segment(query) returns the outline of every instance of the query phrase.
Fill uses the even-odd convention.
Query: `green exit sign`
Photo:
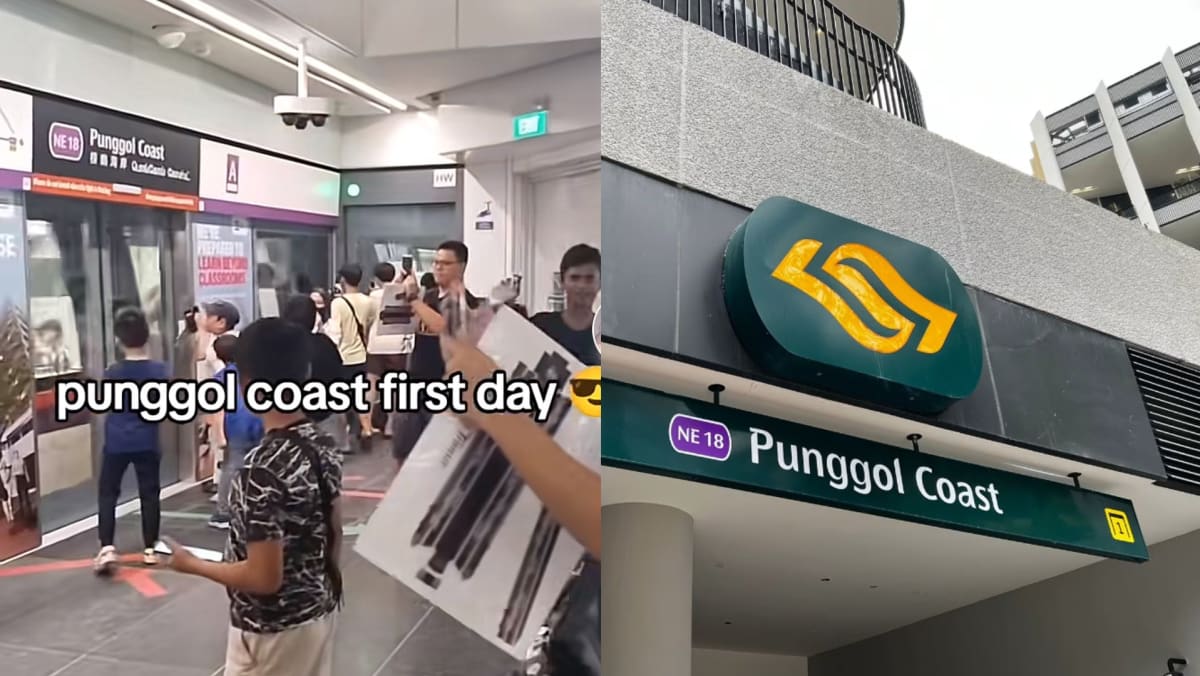
[[[513,127],[513,138],[517,140],[542,136],[547,133],[548,121],[548,110],[541,110],[517,116],[514,118]]]

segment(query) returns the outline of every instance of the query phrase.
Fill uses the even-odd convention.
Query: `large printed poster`
[[[24,219],[22,209],[14,208],[11,213],[0,213],[0,561],[34,548],[40,544],[41,538],[38,522],[37,460],[33,420],[34,377],[30,346],[31,341],[26,302],[26,283]]]
[[[218,300],[229,301],[237,307],[241,316],[241,327],[249,323],[253,317],[253,285],[250,270],[252,255],[252,233],[250,228],[242,224],[222,225],[194,223],[194,246],[196,265],[195,285],[197,304]]]
[[[365,558],[515,658],[524,659],[585,549],[555,522],[486,434],[468,429],[450,414],[434,416],[358,540],[356,550]],[[501,308],[481,338],[480,347],[514,378],[559,382],[559,395],[544,426],[561,447],[595,471],[599,471],[600,419],[583,416],[571,405],[566,382],[584,365],[509,308]]]
[[[253,282],[250,272],[252,256],[252,231],[244,224],[225,225],[193,223],[193,247],[196,264],[194,285],[197,305],[218,300],[224,300],[236,306],[240,316],[239,329],[253,320]],[[213,477],[216,466],[215,450],[210,442],[208,425],[201,418],[196,425],[195,478],[201,481]],[[203,378],[213,375],[202,371],[198,375]]]

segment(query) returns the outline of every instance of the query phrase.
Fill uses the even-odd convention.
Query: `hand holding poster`
[[[428,425],[358,540],[356,549],[362,556],[513,657],[523,660],[585,550],[551,518],[488,435],[465,427],[452,415],[437,415]],[[540,423],[562,449],[596,472],[599,467],[600,420],[583,415],[571,405],[566,383],[584,365],[509,308],[498,309],[477,345],[514,379],[532,379],[560,384],[546,422]]]

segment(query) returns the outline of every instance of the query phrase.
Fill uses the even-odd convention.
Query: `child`
[[[140,503],[145,565],[154,565],[159,562],[153,548],[159,537],[160,507],[160,456],[159,424],[144,421],[136,412],[120,411],[107,414],[104,425],[104,441],[99,483],[99,533],[101,548],[94,560],[94,570],[98,573],[110,573],[120,559],[114,546],[115,510],[125,470],[132,464],[136,474]],[[107,380],[140,382],[169,379],[167,364],[149,358],[146,346],[149,339],[149,328],[145,316],[137,308],[125,308],[118,312],[114,320],[114,332],[124,351],[124,358],[106,370],[103,377]]]
[[[209,527],[225,530],[229,528],[229,493],[234,476],[244,465],[247,452],[261,441],[263,436],[263,426],[261,420],[250,411],[246,405],[240,386],[235,384],[237,401],[235,411],[226,411],[215,426],[214,438],[222,450],[223,461],[219,480],[217,510],[208,523]],[[223,382],[227,374],[233,374],[236,383],[238,372],[235,357],[237,337],[227,333],[216,338],[212,347],[217,358],[227,365],[215,374],[216,381]]]

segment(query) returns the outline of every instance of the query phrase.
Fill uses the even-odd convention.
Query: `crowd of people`
[[[230,626],[225,669],[226,676],[280,674],[295,676],[332,674],[332,642],[343,595],[339,558],[342,547],[341,506],[343,455],[371,452],[376,437],[389,440],[393,456],[402,464],[433,415],[426,411],[391,413],[380,410],[339,414],[318,410],[249,412],[241,395],[249,384],[349,380],[365,375],[374,384],[385,372],[406,371],[413,379],[433,379],[460,372],[473,386],[494,373],[497,366],[458,331],[448,307],[477,309],[488,301],[467,291],[464,281],[469,251],[464,243],[450,240],[437,248],[432,271],[419,280],[407,264],[380,263],[373,268],[370,293],[362,293],[364,270],[352,262],[338,269],[336,292],[295,294],[283,301],[280,316],[257,319],[238,334],[239,313],[233,304],[217,300],[186,321],[205,337],[194,342],[198,378],[236,378],[239,396],[235,409],[206,418],[210,442],[223,450],[216,511],[209,524],[228,531],[223,561],[203,560],[159,532],[159,429],[129,411],[106,416],[99,493],[100,550],[93,565],[97,573],[111,572],[120,561],[114,542],[115,507],[123,474],[131,464],[136,472],[142,509],[143,563],[154,566],[164,551],[173,570],[207,578],[227,588],[230,600]],[[599,476],[569,455],[527,414],[485,414],[473,409],[464,414],[470,424],[490,435],[515,469],[563,527],[581,543],[589,555],[555,610],[557,640],[552,673],[599,674],[599,564],[601,545]],[[601,362],[592,332],[593,306],[600,287],[600,251],[580,243],[563,254],[560,270],[567,306],[560,312],[542,312],[528,319],[587,366]],[[168,365],[151,359],[145,348],[150,335],[146,317],[136,308],[121,309],[113,324],[124,357],[105,373],[105,378],[141,381],[168,378]]]

